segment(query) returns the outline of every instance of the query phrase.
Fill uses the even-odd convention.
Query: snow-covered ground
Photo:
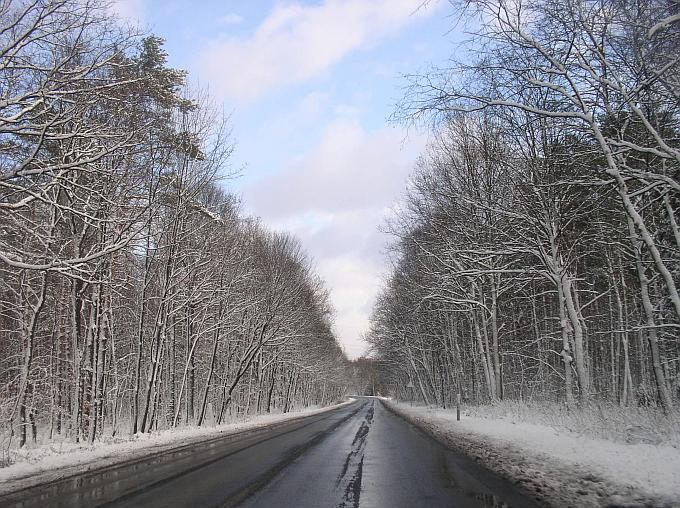
[[[481,418],[463,414],[460,421],[456,421],[456,411],[413,406],[386,400],[388,406],[439,439],[471,456],[489,468],[515,481],[538,498],[553,506],[680,506],[680,449],[671,445],[629,444],[588,437],[556,427],[526,423],[508,418]]]
[[[259,415],[239,422],[207,427],[185,427],[131,436],[109,437],[90,445],[65,441],[58,443],[49,443],[21,450],[12,450],[13,465],[0,469],[0,494],[55,480],[89,470],[103,467],[164,451],[194,442],[237,433],[250,431],[263,427],[302,417],[322,413],[352,403],[354,398],[343,403],[323,408],[308,408],[302,411],[279,414]]]

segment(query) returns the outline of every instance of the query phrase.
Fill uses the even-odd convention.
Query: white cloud
[[[336,311],[336,332],[350,357],[357,357],[365,351],[366,346],[359,338],[367,329],[369,317],[385,266],[381,250],[388,238],[379,230],[387,211],[401,195],[414,160],[424,147],[426,140],[422,137],[405,138],[403,130],[387,128],[366,132],[354,118],[337,118],[324,129],[321,141],[316,148],[274,175],[266,176],[243,189],[246,206],[273,228],[293,233],[301,239],[305,248],[316,261],[319,273],[327,282]]]
[[[249,199],[258,211],[270,216],[288,216],[310,210],[331,212],[350,209],[381,208],[392,201],[404,187],[406,177],[411,169],[411,162],[424,146],[422,138],[412,138],[403,147],[404,133],[401,129],[385,128],[366,134],[356,118],[337,118],[327,126],[319,146],[302,160],[268,178],[265,184]],[[289,192],[294,192],[295,199],[291,199]]]
[[[145,9],[144,0],[114,0],[109,6],[109,10],[120,19],[127,22],[135,24],[140,24],[144,22],[145,16]]]
[[[228,25],[240,24],[243,20],[243,17],[236,13],[228,13],[228,14],[218,17],[216,20],[219,24]]]
[[[335,311],[335,331],[350,358],[358,357],[366,352],[366,345],[360,338],[368,329],[370,315],[385,267],[380,251],[387,238],[377,229],[384,216],[379,210],[351,210],[337,213],[306,212],[280,220],[267,220],[268,225],[274,229],[291,233],[298,237],[315,261],[315,268],[331,291],[331,298]]]
[[[324,259],[318,265],[318,271],[321,276],[332,289],[332,299],[336,312],[335,329],[350,357],[355,358],[365,353],[366,345],[358,339],[368,330],[370,312],[374,304],[375,292],[380,285],[380,274],[373,263],[366,262],[362,257],[349,255],[335,258]]]
[[[211,83],[211,88],[234,100],[249,101],[269,91],[293,83],[304,81],[327,70],[351,51],[373,44],[382,38],[394,33],[407,24],[419,18],[430,15],[441,2],[435,1],[423,6],[423,0],[325,0],[321,5],[302,5],[298,3],[278,4],[249,38],[226,37],[215,41],[207,46],[199,57],[199,65],[204,75]]]
[[[332,98],[330,94],[318,91],[314,91],[297,100],[292,101],[284,111],[275,111],[268,115],[267,120],[259,125],[259,136],[269,140],[276,139],[280,143],[286,144],[286,140],[297,137],[298,133],[316,129],[323,116],[332,108]]]

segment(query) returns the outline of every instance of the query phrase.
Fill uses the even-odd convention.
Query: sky
[[[118,0],[112,7],[120,17],[165,38],[170,66],[187,70],[192,84],[208,89],[212,99],[230,114],[235,148],[231,169],[240,170],[240,176],[226,183],[227,188],[242,197],[244,213],[258,217],[271,229],[290,232],[300,239],[331,292],[337,337],[350,358],[360,357],[368,348],[361,338],[367,330],[374,300],[389,269],[385,249],[390,239],[380,228],[403,194],[409,174],[427,142],[427,135],[387,121],[406,86],[405,74],[422,72],[450,57],[454,49],[450,4],[442,0],[379,0],[249,1],[221,0]]]

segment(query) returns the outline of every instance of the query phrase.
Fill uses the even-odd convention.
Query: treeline
[[[413,78],[395,118],[409,122],[425,121],[434,126],[434,139],[416,167],[403,205],[389,227],[395,236],[393,273],[377,301],[368,338],[381,365],[383,378],[395,396],[446,405],[461,396],[479,403],[503,398],[564,401],[570,405],[596,400],[628,405],[658,405],[669,411],[680,398],[680,230],[677,223],[680,206],[680,17],[677,0],[531,0],[524,2],[474,0],[459,8],[476,29],[462,61]]]
[[[4,450],[37,438],[64,436],[91,442],[104,433],[142,432],[181,425],[224,422],[229,414],[286,411],[299,405],[328,404],[345,395],[347,361],[332,332],[329,297],[297,241],[284,234],[273,233],[240,214],[237,199],[221,190],[220,179],[227,176],[232,149],[227,120],[202,93],[190,93],[183,72],[168,67],[161,39],[128,31],[109,18],[103,3],[77,0],[24,1],[0,2],[0,430]]]

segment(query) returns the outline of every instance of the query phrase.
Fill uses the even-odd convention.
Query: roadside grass
[[[680,449],[680,411],[676,409],[667,415],[661,409],[653,407],[622,407],[613,403],[595,402],[571,408],[562,403],[508,400],[504,400],[484,405],[465,407],[465,413],[471,416],[550,426],[556,429],[564,429],[581,435],[625,443],[667,444]]]

